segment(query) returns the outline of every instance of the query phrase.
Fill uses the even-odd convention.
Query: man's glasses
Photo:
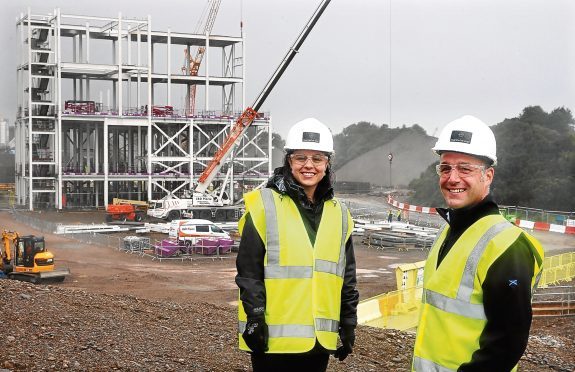
[[[459,177],[463,178],[471,176],[479,169],[482,171],[486,170],[484,165],[469,164],[467,163],[456,164],[452,165],[452,164],[441,163],[441,164],[436,165],[436,171],[439,176],[444,177],[448,177],[454,169],[457,170]]]
[[[315,165],[324,165],[329,160],[328,156],[321,154],[317,154],[310,156],[309,156],[302,154],[291,154],[290,159],[295,163],[299,165],[305,165],[309,158],[310,161],[311,159],[312,164]]]

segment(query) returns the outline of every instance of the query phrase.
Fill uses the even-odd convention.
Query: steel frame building
[[[113,197],[143,200],[160,199],[167,196],[181,197],[191,190],[201,173],[226,137],[245,104],[245,61],[244,56],[245,42],[243,37],[188,34],[165,31],[152,31],[151,15],[144,19],[112,18],[61,14],[59,8],[49,15],[35,15],[29,10],[16,21],[20,43],[19,63],[17,67],[18,111],[16,126],[16,203],[30,208],[50,208],[99,207],[107,205]],[[261,114],[242,136],[233,153],[214,180],[210,192],[226,191],[234,203],[240,202],[244,191],[263,185],[271,173],[271,120],[269,115]],[[190,53],[190,48],[205,46],[204,62],[198,76],[191,76],[185,68],[175,72],[172,61],[177,46]],[[204,87],[198,93],[203,102],[203,110],[192,114],[172,104],[174,92],[178,89],[187,91],[192,84]]]

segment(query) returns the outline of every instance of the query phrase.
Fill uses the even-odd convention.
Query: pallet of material
[[[195,253],[205,255],[226,254],[230,252],[232,248],[234,241],[231,239],[218,238],[218,239],[203,238],[198,240],[196,244],[194,245],[195,249]]]

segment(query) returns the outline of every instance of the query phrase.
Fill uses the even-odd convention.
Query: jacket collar
[[[499,213],[498,205],[492,199],[491,195],[487,195],[482,201],[475,205],[459,209],[445,208],[436,208],[438,214],[446,220],[450,226],[450,229],[460,231],[466,229],[482,217]]]
[[[275,169],[273,174],[268,181],[265,187],[272,189],[283,195],[288,195],[292,200],[297,201],[306,209],[314,209],[319,205],[323,205],[323,202],[333,198],[334,194],[333,188],[329,179],[327,176],[320,181],[315,191],[314,198],[317,202],[315,203],[310,202],[306,195],[302,186],[300,186],[294,178],[289,167],[282,166]]]

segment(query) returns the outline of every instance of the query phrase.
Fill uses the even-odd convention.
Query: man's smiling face
[[[492,182],[494,174],[494,169],[485,165],[482,161],[475,157],[466,154],[454,152],[443,152],[440,158],[440,164],[448,164],[453,167],[459,165],[471,165],[475,170],[469,174],[462,174],[456,169],[452,169],[450,173],[439,176],[439,183],[440,189],[447,204],[450,208],[457,209],[472,206],[482,201],[489,192],[489,187]],[[479,168],[479,166],[485,166],[484,170]]]

